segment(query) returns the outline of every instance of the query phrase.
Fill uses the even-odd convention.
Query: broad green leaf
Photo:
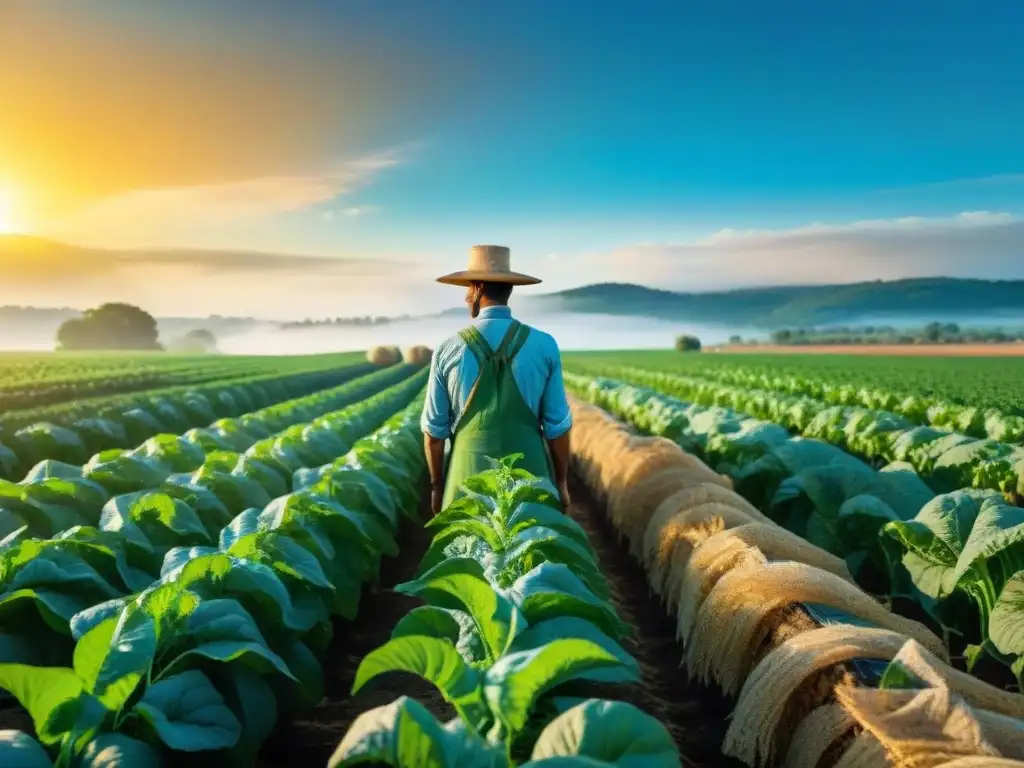
[[[34,463],[47,459],[53,459],[73,465],[84,463],[88,458],[87,448],[79,436],[70,429],[45,422],[40,422],[18,429],[11,438],[11,443],[18,456],[28,463]]]
[[[618,701],[590,700],[560,715],[545,728],[536,742],[531,757],[535,761],[562,756],[579,756],[591,758],[619,768],[681,768],[681,760],[673,738],[662,723],[630,704]]]
[[[377,676],[392,672],[408,672],[419,676],[431,683],[453,704],[474,695],[479,681],[479,674],[466,663],[449,641],[423,636],[408,636],[391,640],[365,656],[358,669],[352,688],[353,696]]]
[[[24,733],[14,730],[0,730],[0,764],[6,768],[53,768],[53,764],[45,750],[39,742]]]
[[[487,659],[487,651],[471,616],[463,611],[455,609],[447,609],[429,605],[415,608],[399,621],[392,633],[392,639],[402,637],[418,635],[443,639],[451,642],[467,662],[473,664]]]
[[[197,670],[189,670],[149,685],[134,711],[150,725],[164,744],[173,750],[188,752],[229,748],[236,744],[242,732],[241,725],[207,677]]]
[[[273,669],[284,676],[294,679],[284,660],[271,650],[252,617],[237,600],[221,598],[202,601],[187,616],[178,632],[190,647],[166,665],[160,676],[168,674],[177,664],[193,655],[225,663],[239,660],[262,671]]]
[[[474,733],[463,730],[446,729],[417,701],[403,696],[390,704],[364,712],[354,722],[328,762],[328,768],[341,768],[369,763],[386,765],[395,768],[512,768],[502,751],[488,745]]]
[[[131,540],[141,545],[148,544],[165,549],[179,545],[211,543],[211,538],[195,511],[186,503],[163,492],[141,492],[114,497],[104,507],[99,526],[103,530],[121,532]]]
[[[328,620],[327,610],[322,601],[303,600],[299,593],[294,600],[282,581],[270,567],[254,561],[230,557],[225,554],[220,553],[207,555],[189,561],[173,577],[183,587],[194,589],[207,599],[224,596],[237,598],[257,620],[257,625],[265,627],[282,627],[302,633],[309,632],[317,625]]]
[[[103,453],[93,457],[84,467],[84,477],[98,483],[113,495],[120,495],[140,492],[158,487],[170,474],[170,470],[162,464],[152,459],[124,454],[109,458]]]
[[[333,590],[334,586],[327,578],[317,558],[309,551],[294,541],[291,537],[272,531],[260,531],[245,536],[235,541],[226,552],[232,556],[251,559],[269,566],[282,576],[304,582],[321,589]],[[358,588],[359,584],[355,583],[343,585],[347,588]]]
[[[490,710],[505,726],[510,734],[518,733],[525,725],[534,704],[541,695],[558,685],[597,669],[621,666],[621,662],[613,655],[592,642],[578,639],[559,639],[536,649],[506,654],[486,671],[482,685],[484,696]]]
[[[484,642],[492,659],[498,657],[508,645],[514,621],[515,605],[499,593],[482,575],[480,564],[469,558],[454,558],[439,564],[420,579],[395,586],[396,591],[423,598],[432,605],[460,610],[472,617],[478,634]]]
[[[989,620],[989,638],[1001,653],[1024,657],[1024,569],[1009,579],[1004,586],[992,610]]]
[[[510,534],[514,535],[525,529],[536,526],[541,526],[558,531],[582,546],[589,548],[590,544],[586,534],[579,524],[558,509],[542,504],[527,502],[518,505],[507,519],[506,528]]]
[[[78,699],[84,690],[83,682],[73,670],[65,667],[36,667],[18,664],[0,664],[0,688],[10,692],[28,712],[33,721],[37,736],[45,744],[55,744],[63,735],[58,725],[63,707]]]
[[[166,434],[161,434],[150,438],[132,452],[132,455],[155,460],[164,465],[173,472],[192,472],[199,468],[204,462],[205,454],[201,446],[178,435]]]
[[[594,623],[606,634],[616,639],[625,635],[629,629],[617,616],[611,604],[597,597],[565,564],[544,562],[517,580],[505,594],[519,608],[530,625],[559,616],[575,616]]]
[[[619,660],[621,667],[613,667],[593,670],[580,675],[581,679],[610,683],[630,682],[639,679],[639,668],[636,661],[628,652],[589,621],[571,616],[551,618],[531,626],[516,637],[509,650],[515,652],[540,648],[549,643],[560,639],[571,638],[585,640],[595,644]]]
[[[303,709],[311,709],[319,705],[324,695],[324,675],[322,667],[307,645],[302,642],[294,642],[280,653],[292,674],[300,682],[291,689],[295,699]]]
[[[89,743],[76,764],[77,768],[124,768],[128,766],[132,768],[161,768],[163,762],[159,753],[150,745],[119,733],[105,733],[99,735]]]
[[[238,762],[245,764],[256,764],[258,751],[273,729],[277,719],[278,706],[273,690],[264,678],[246,667],[232,666],[214,679],[215,685],[225,698],[225,703],[238,718],[242,728],[240,739],[232,751]]]

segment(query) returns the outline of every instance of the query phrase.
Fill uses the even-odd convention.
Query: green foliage
[[[247,430],[275,439],[274,428],[311,416],[316,428],[295,437],[322,446],[327,431],[336,439],[322,485],[298,488],[272,503],[261,483],[244,473],[257,465],[291,489],[291,476],[239,455],[228,469],[221,455],[213,455],[209,467],[201,446],[169,436],[148,443],[132,455],[119,450],[97,456],[85,467],[43,461],[24,484],[0,483],[0,502],[25,522],[0,543],[0,687],[14,695],[31,714],[41,746],[23,734],[0,732],[0,764],[78,766],[113,764],[157,765],[160,753],[215,752],[232,761],[250,762],[280,711],[315,705],[323,691],[322,673],[314,651],[324,649],[333,612],[353,618],[362,582],[375,578],[383,552],[393,554],[399,507],[406,506],[426,467],[418,438],[419,402],[425,371],[381,391],[396,375],[370,377],[373,381],[263,414],[267,429],[250,419]],[[231,518],[228,511],[255,492],[262,503]],[[378,394],[323,415],[323,411],[373,387]],[[172,465],[189,466],[203,456],[194,474],[168,476]],[[241,434],[228,422],[214,427],[228,437]],[[92,523],[61,530],[75,517]],[[396,484],[375,475],[376,465]],[[54,529],[36,534],[32,526]],[[377,428],[371,439],[357,439]]]
[[[160,350],[156,320],[146,312],[130,304],[109,303],[86,311],[82,317],[65,321],[58,330],[57,342],[59,350]]]
[[[458,720],[442,726],[418,703],[405,698],[363,714],[350,729],[329,763],[336,767],[369,761],[395,766],[491,765],[509,768],[525,757],[528,765],[636,765],[679,766],[679,757],[671,738],[659,722],[629,705],[588,699],[546,725],[542,713],[551,709],[550,693],[568,681],[629,682],[640,677],[636,662],[617,642],[627,630],[607,600],[608,590],[581,528],[562,514],[555,487],[515,467],[515,455],[493,462],[494,468],[466,480],[462,495],[427,524],[436,533],[414,580],[395,588],[425,601],[398,623],[389,642],[367,655],[357,671],[354,694],[388,672],[412,673],[432,683],[458,713]]]
[[[699,352],[701,349],[701,342],[698,337],[690,335],[678,335],[675,341],[675,349],[679,352]]]

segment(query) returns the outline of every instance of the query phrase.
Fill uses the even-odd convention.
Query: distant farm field
[[[719,354],[811,354],[885,356],[981,357],[1024,357],[1024,343],[1006,343],[1001,344],[903,344],[881,345],[877,344],[855,345],[787,345],[729,346],[711,350]]]
[[[750,388],[780,390],[792,394],[828,395],[828,399],[844,404],[854,404],[856,390],[877,390],[877,398],[901,400],[911,397],[935,399],[1014,414],[1024,414],[1024,357],[957,357],[868,355],[753,353],[742,354],[708,353],[687,354],[660,350],[614,352],[574,352],[564,354],[566,364],[632,366]]]

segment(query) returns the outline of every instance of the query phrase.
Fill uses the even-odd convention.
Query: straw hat
[[[488,245],[476,245],[470,249],[468,266],[466,270],[452,273],[438,278],[437,282],[450,285],[467,286],[473,281],[496,282],[518,285],[532,285],[540,283],[540,279],[524,274],[512,271],[510,267],[510,249],[504,246]]]

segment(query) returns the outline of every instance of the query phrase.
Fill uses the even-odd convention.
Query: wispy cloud
[[[363,206],[356,206],[347,208],[343,210],[343,215],[350,217],[361,217],[376,213],[380,210],[379,206],[369,205],[365,205]]]
[[[228,182],[191,186],[136,190],[100,200],[53,224],[47,230],[47,234],[91,245],[127,246],[179,244],[195,233],[302,210],[327,203],[366,187],[381,173],[404,162],[408,155],[408,148],[402,147],[342,162],[313,173],[268,176]],[[376,210],[373,206],[347,207],[342,211],[346,216],[362,215]],[[320,215],[326,220],[332,220],[336,214],[329,210]]]
[[[939,275],[994,278],[1024,278],[1024,221],[1006,212],[973,211],[946,218],[908,217],[884,220],[865,220],[839,224],[813,224],[792,229],[772,230],[723,229],[695,242],[642,243],[601,254],[562,261],[559,272],[573,271],[598,279],[635,282],[687,290],[704,290],[755,285],[807,284]]]

